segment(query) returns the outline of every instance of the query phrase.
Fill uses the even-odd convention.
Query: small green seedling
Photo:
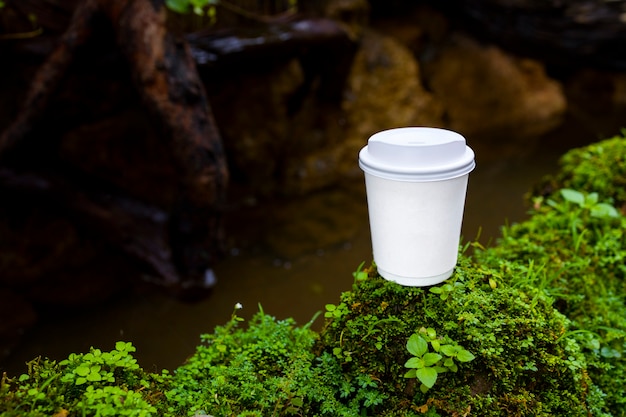
[[[583,209],[589,210],[591,217],[600,218],[619,217],[619,213],[617,209],[608,203],[598,203],[599,198],[598,193],[594,192],[587,194],[571,189],[565,188],[560,190],[560,194],[565,201],[576,205]],[[546,203],[556,208],[559,208],[557,203],[551,200]],[[568,210],[564,206],[563,211]]]
[[[432,328],[426,328],[422,327],[414,334],[409,339],[406,346],[408,351],[413,355],[405,364],[405,367],[410,368],[403,377],[408,378],[417,378],[421,383],[420,389],[424,394],[435,385],[439,374],[449,371],[458,372],[458,366],[455,361],[462,362],[471,362],[475,357],[472,353],[462,347],[447,337],[442,338],[437,336],[436,331]],[[434,352],[429,352],[429,343],[432,348]]]

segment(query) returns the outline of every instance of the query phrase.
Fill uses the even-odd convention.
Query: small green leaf
[[[425,366],[431,366],[437,363],[442,357],[442,356],[436,353],[427,353],[423,355],[423,361]]]
[[[415,369],[411,369],[405,373],[404,378],[416,378],[416,371]]]
[[[132,352],[136,351],[136,349],[132,344],[131,342],[118,341],[117,343],[116,341],[115,349],[121,352]]]
[[[449,345],[445,345],[441,346],[441,352],[445,355],[451,357],[455,356],[458,352],[458,348],[457,346]]]
[[[439,352],[440,348],[440,344],[439,340],[435,339],[430,341],[431,345],[436,352]]]
[[[583,194],[577,191],[570,189],[565,188],[560,190],[560,193],[565,200],[569,202],[574,203],[580,206],[581,207],[583,207],[585,200],[585,198]]]
[[[472,353],[464,349],[462,349],[457,355],[457,357],[458,361],[463,362],[469,362],[476,358],[475,357]]]
[[[421,336],[417,334],[413,334],[409,339],[407,343],[406,347],[409,352],[415,356],[420,357],[426,353],[428,349],[428,344]]]
[[[619,217],[619,212],[612,206],[608,204],[604,203],[599,203],[592,207],[590,213],[592,217],[599,218],[606,218],[613,217],[611,218]]]
[[[424,367],[416,370],[416,376],[418,380],[423,383],[426,387],[431,388],[433,387],[437,379],[437,372],[434,368],[430,367]]]
[[[93,372],[89,374],[88,374],[86,378],[88,382],[89,381],[92,382],[101,381],[102,379],[100,374],[98,373]]]
[[[585,199],[585,205],[589,207],[593,206],[594,205],[598,202],[598,199],[599,197],[597,192],[591,192],[593,193],[588,194]]]
[[[90,368],[86,366],[78,366],[74,371],[75,374],[83,377],[89,374],[90,372]]]
[[[424,367],[424,362],[421,358],[413,357],[406,362],[404,366],[408,368],[420,368]]]

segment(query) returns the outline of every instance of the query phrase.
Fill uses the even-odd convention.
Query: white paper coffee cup
[[[359,164],[365,175],[373,254],[379,272],[385,279],[409,286],[428,286],[437,284],[450,277],[456,264],[469,173],[475,168],[474,153],[466,144],[465,138],[459,134],[445,129],[421,127],[408,127],[382,131],[369,138],[368,143],[359,153]]]

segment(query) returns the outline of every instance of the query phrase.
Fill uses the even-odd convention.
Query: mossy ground
[[[138,367],[132,356],[133,347],[120,342],[112,352],[92,351],[58,363],[41,359],[31,362],[28,374],[15,378],[3,377],[0,389],[1,416],[135,415],[304,416],[626,416],[626,228],[624,179],[626,175],[626,138],[616,137],[564,155],[560,174],[547,180],[529,199],[533,206],[530,220],[504,228],[502,237],[494,247],[485,248],[475,241],[464,244],[454,275],[443,284],[428,288],[403,287],[380,278],[374,266],[356,272],[353,290],[343,293],[336,304],[326,306],[324,328],[318,333],[289,319],[279,321],[260,310],[246,325],[235,314],[227,324],[204,336],[194,356],[172,373],[152,374]],[[412,358],[412,364],[429,370],[418,378],[404,365]],[[422,339],[420,347],[406,345],[417,334]]]

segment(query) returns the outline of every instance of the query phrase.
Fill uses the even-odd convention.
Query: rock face
[[[267,196],[274,194],[301,195],[362,174],[356,163],[358,152],[374,132],[395,127],[420,125],[451,128],[469,137],[492,137],[501,141],[507,138],[527,138],[545,133],[560,124],[567,105],[561,84],[547,76],[543,65],[537,60],[513,56],[492,44],[480,43],[459,32],[451,31],[445,16],[428,8],[418,16],[392,20],[391,24],[357,30],[351,20],[351,33],[360,37],[344,84],[336,85],[333,100],[319,98],[324,85],[318,73],[305,89],[310,72],[300,59],[288,60],[270,70],[240,73],[225,79],[207,81],[218,85],[212,98],[220,128],[225,139],[235,177],[251,185],[254,194]],[[294,107],[295,99],[302,91],[306,92]],[[331,57],[343,56],[338,52]]]
[[[420,68],[414,57],[406,47],[390,37],[368,30],[363,34],[344,90],[340,108],[336,110],[335,117],[320,135],[328,135],[328,144],[299,159],[288,161],[284,175],[289,189],[303,192],[329,185],[346,178],[360,177],[361,172],[357,165],[357,156],[360,149],[366,144],[369,137],[378,131],[395,127],[418,125],[441,126],[443,109],[437,99],[423,87],[420,81]]]
[[[482,45],[472,39],[456,34],[436,54],[435,58],[426,65],[427,82],[436,97],[442,101],[446,112],[447,126],[451,129],[462,133],[468,137],[477,136],[487,137],[497,135],[512,138],[526,138],[540,135],[559,125],[566,110],[566,102],[561,85],[547,76],[542,64],[532,59],[515,57],[492,45]]]
[[[278,192],[299,195],[334,184],[345,178],[361,174],[356,163],[358,150],[365,145],[368,137],[379,130],[408,125],[441,125],[442,108],[436,99],[421,86],[419,65],[409,50],[392,38],[367,30],[361,37],[353,60],[349,61],[347,80],[330,94],[324,93],[325,85],[319,68],[312,81],[307,80],[309,70],[299,59],[290,59],[268,70],[235,74],[218,80],[207,78],[216,117],[229,152],[233,176],[248,181],[257,194],[268,195]],[[351,54],[350,50],[345,48],[344,53]],[[303,90],[307,95],[299,96]]]
[[[606,69],[619,70],[626,70],[626,50],[623,46],[626,42],[626,1],[622,0],[547,0],[455,0],[447,3],[446,8],[468,22],[473,30],[525,55],[530,56],[562,66],[599,66]]]

